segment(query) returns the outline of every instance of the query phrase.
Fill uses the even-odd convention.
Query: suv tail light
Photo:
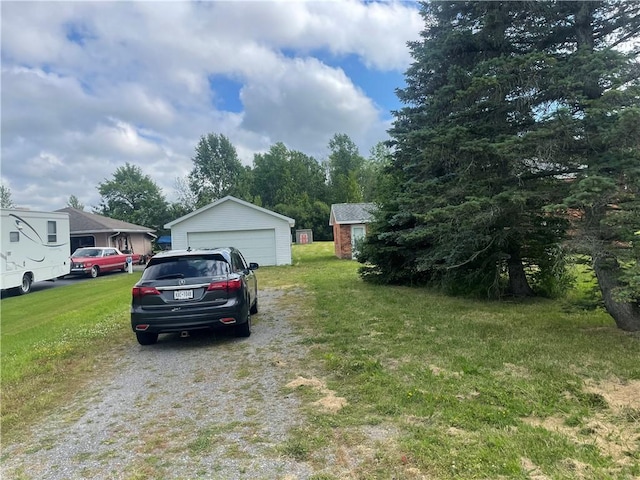
[[[240,290],[242,286],[242,282],[241,279],[230,279],[232,280],[216,281],[210,283],[207,289],[208,291],[221,290],[225,290],[229,292],[234,291]]]
[[[138,299],[143,297],[147,295],[160,295],[160,292],[154,287],[133,287],[132,292],[132,294],[133,298],[137,298]]]

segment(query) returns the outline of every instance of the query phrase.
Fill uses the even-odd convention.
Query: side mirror
[[[259,264],[258,263],[250,262],[249,265],[249,269],[252,270],[257,270],[259,268]]]

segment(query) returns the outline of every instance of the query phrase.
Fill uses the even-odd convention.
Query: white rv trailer
[[[44,212],[16,209],[1,209],[0,266],[0,286],[2,290],[12,289],[21,294],[29,293],[34,282],[52,280],[70,273],[70,234],[69,217],[67,213],[55,212]]]

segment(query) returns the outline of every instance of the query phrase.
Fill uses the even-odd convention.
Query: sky
[[[127,163],[139,166],[162,190],[168,201],[177,201],[176,181],[185,178],[193,167],[192,160],[199,138],[210,133],[225,135],[235,147],[242,164],[252,166],[254,154],[265,152],[279,141],[320,161],[327,159],[329,140],[337,133],[347,134],[366,158],[375,144],[387,139],[393,111],[401,108],[394,90],[404,87],[404,73],[412,61],[407,42],[417,40],[424,25],[415,2],[303,1],[137,1],[14,2],[0,1],[1,16],[1,180],[17,207],[48,211],[64,208],[72,194],[90,211],[101,203],[97,185],[112,178],[116,170]]]

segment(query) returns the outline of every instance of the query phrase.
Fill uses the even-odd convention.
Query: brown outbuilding
[[[144,256],[149,256],[152,252],[152,242],[156,237],[153,229],[74,208],[68,207],[56,211],[69,213],[71,253],[81,247],[114,247],[125,253],[135,253]]]
[[[365,237],[367,232],[367,224],[371,222],[372,218],[372,212],[375,211],[375,204],[371,203],[341,203],[331,205],[329,225],[333,227],[333,232],[335,253],[337,257],[347,259],[352,259],[357,257],[357,243]]]

